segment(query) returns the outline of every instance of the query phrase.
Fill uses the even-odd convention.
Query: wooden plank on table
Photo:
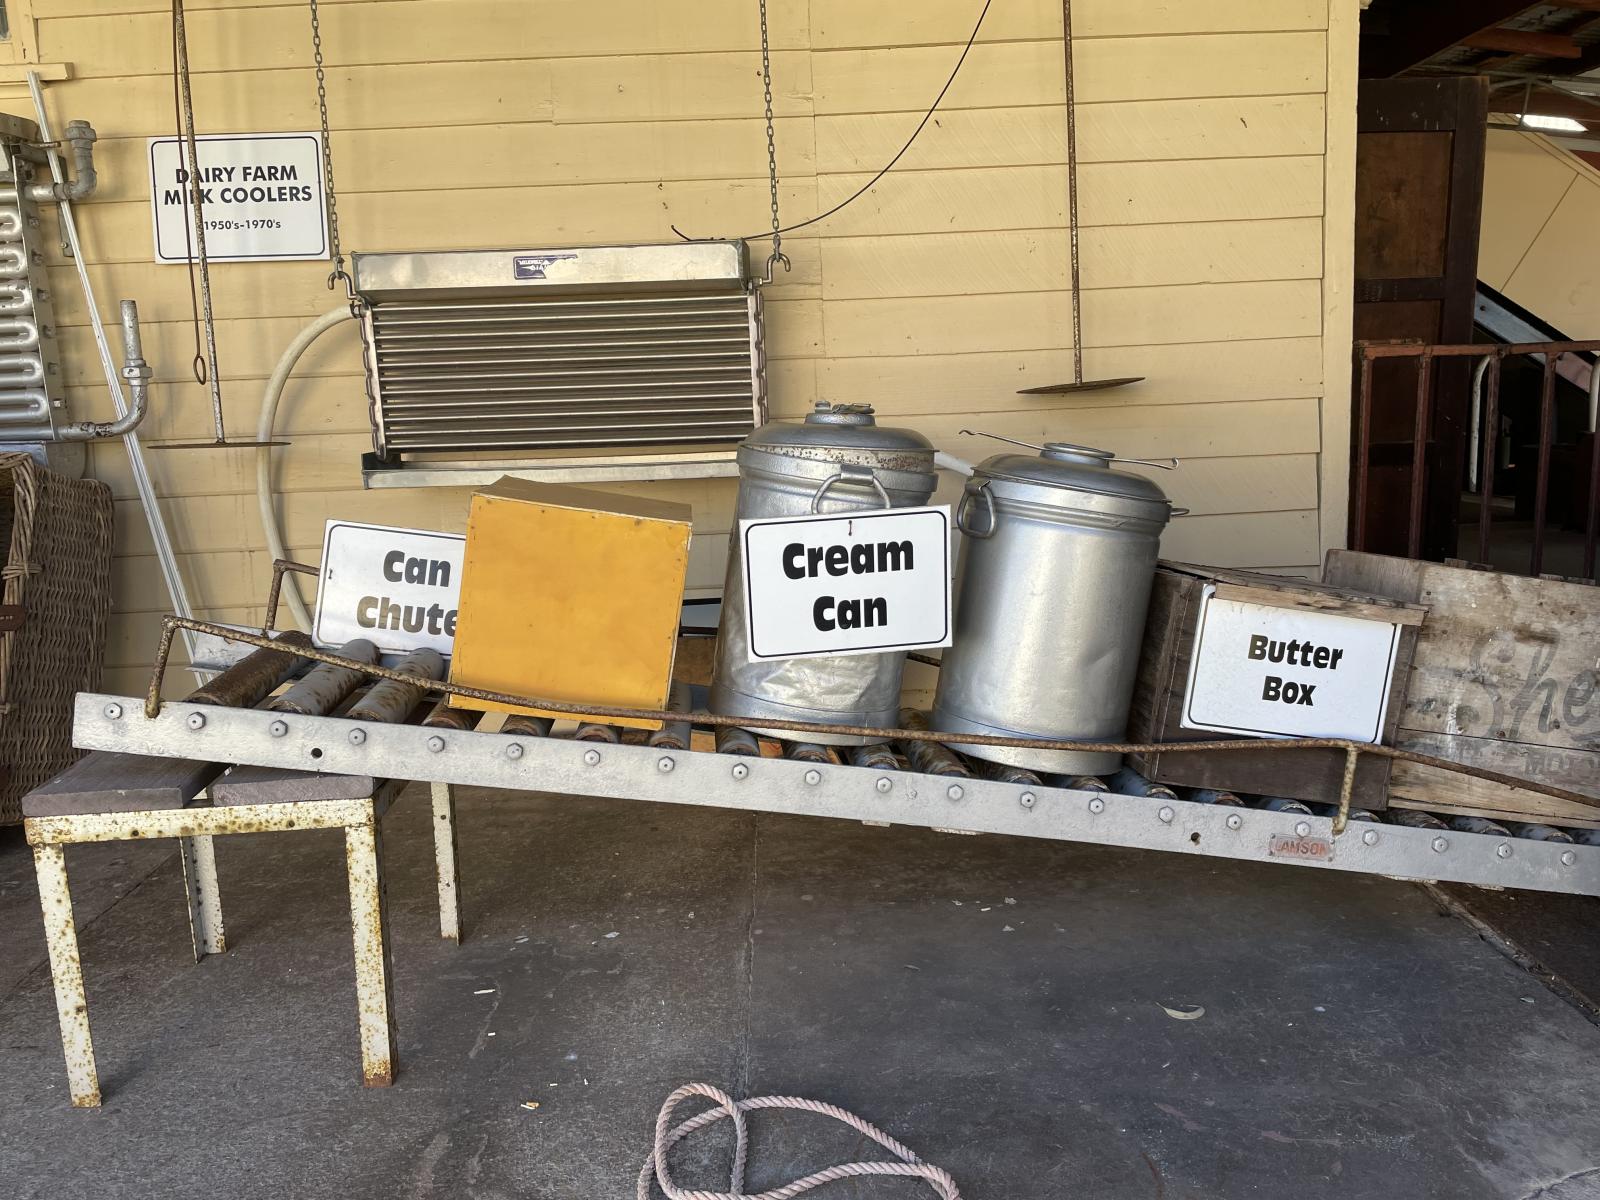
[[[371,798],[382,790],[384,781],[368,776],[336,774],[256,766],[229,766],[212,786],[213,802],[219,806],[233,806],[247,804],[304,802]]]
[[[186,806],[222,771],[222,764],[192,760],[96,751],[87,754],[59,775],[23,797],[22,810],[25,817],[40,817],[178,809]]]

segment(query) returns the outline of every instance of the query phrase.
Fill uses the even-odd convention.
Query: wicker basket
[[[98,688],[103,661],[105,629],[110,603],[113,509],[110,489],[98,480],[72,480],[42,467],[27,453],[0,453],[0,547],[7,548],[0,592],[0,714],[0,825],[20,821],[20,797],[69,765],[78,755],[70,743],[74,693]]]

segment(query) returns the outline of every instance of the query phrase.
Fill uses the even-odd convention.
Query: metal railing
[[[1540,575],[1544,564],[1553,448],[1556,435],[1555,385],[1560,357],[1600,352],[1600,340],[1491,344],[1429,344],[1412,341],[1357,341],[1358,397],[1356,417],[1354,498],[1351,534],[1352,546],[1365,546],[1373,416],[1373,367],[1378,360],[1413,359],[1417,365],[1407,528],[1407,556],[1420,557],[1430,466],[1428,448],[1433,419],[1433,365],[1439,360],[1480,360],[1473,374],[1471,445],[1479,503],[1477,559],[1489,561],[1495,474],[1500,435],[1502,367],[1506,359],[1520,356],[1540,361],[1542,370],[1529,575]],[[1590,370],[1588,425],[1591,443],[1581,575],[1595,579],[1597,537],[1600,533],[1600,412],[1600,366]]]

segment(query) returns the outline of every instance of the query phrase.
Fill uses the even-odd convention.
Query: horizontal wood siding
[[[1162,545],[1169,557],[1299,573],[1314,571],[1332,509],[1323,466],[1330,328],[1348,343],[1326,286],[1328,195],[1346,167],[1327,158],[1329,112],[1354,103],[1343,84],[1330,100],[1330,7],[1356,0],[1083,0],[1076,8],[1085,362],[1089,375],[1146,375],[1146,382],[1114,392],[1023,398],[1017,389],[1068,378],[1071,366],[1059,0],[998,3],[940,111],[895,170],[839,215],[784,240],[794,266],[768,291],[769,384],[775,414],[798,418],[818,399],[865,401],[968,459],[990,452],[960,429],[1100,443],[1127,455],[1179,455],[1184,467],[1159,481],[1194,514],[1175,522]],[[745,0],[705,0],[688,7],[643,0],[323,0],[323,21],[341,220],[348,251],[671,240],[673,224],[691,236],[757,235],[769,222],[754,5]],[[101,192],[79,217],[107,320],[121,296],[139,299],[157,384],[148,437],[199,437],[209,430],[208,394],[188,373],[194,342],[186,272],[152,264],[145,138],[172,130],[167,0],[37,0],[40,56],[71,65],[73,79],[48,88],[52,118],[87,117],[100,130]],[[782,216],[801,220],[859,190],[904,143],[961,52],[979,5],[963,0],[894,5],[842,0],[770,0]],[[293,554],[315,559],[328,517],[461,529],[465,490],[361,491],[357,459],[370,442],[354,325],[332,330],[305,357],[283,400],[277,428],[294,443],[274,456],[279,513]],[[187,0],[199,122],[212,132],[314,129],[317,119],[304,4]],[[258,621],[270,566],[253,495],[256,452],[149,454],[191,594],[206,616]],[[232,432],[253,433],[262,386],[288,340],[339,299],[324,288],[327,263],[221,264],[213,271],[226,413]],[[118,496],[118,540],[109,685],[138,688],[167,601],[122,446],[92,446],[88,465]],[[85,307],[46,214],[69,401],[75,417],[111,416]],[[618,488],[692,504],[697,522],[690,582],[700,592],[720,586],[733,491],[726,480]],[[29,111],[24,92],[2,93],[12,111]]]

